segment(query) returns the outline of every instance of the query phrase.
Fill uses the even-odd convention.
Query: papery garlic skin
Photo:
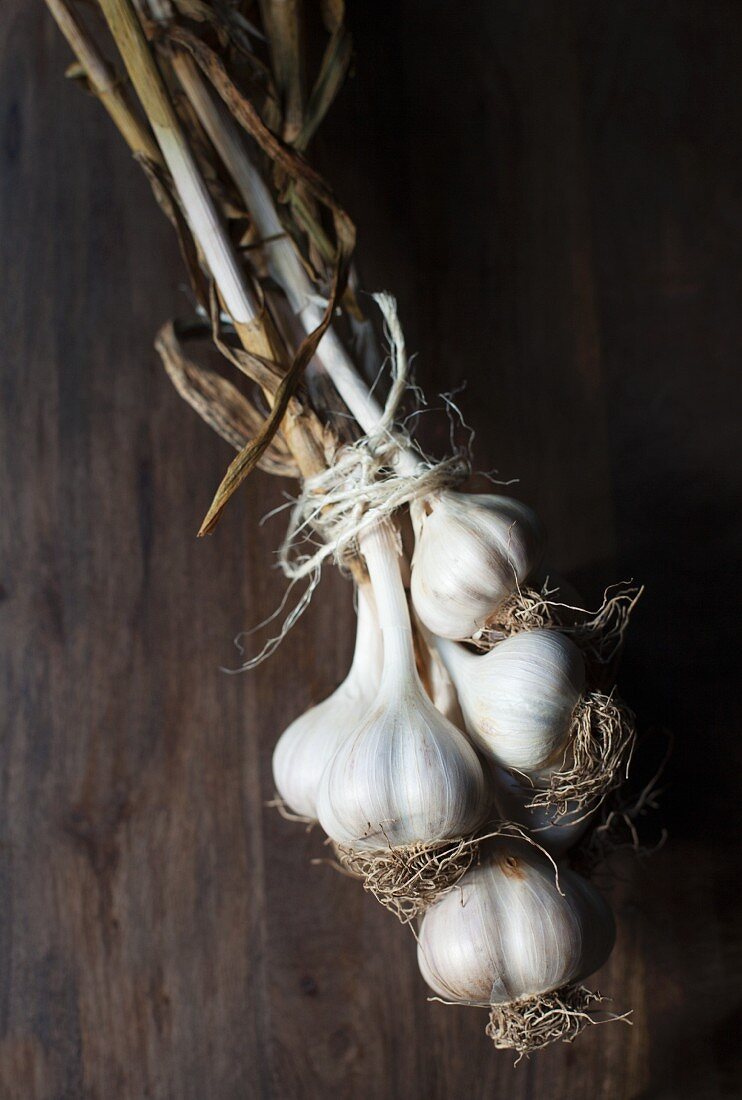
[[[384,661],[379,694],[369,713],[341,743],[322,777],[318,801],[318,819],[332,841],[354,850],[371,851],[400,846],[434,843],[467,835],[481,823],[490,802],[481,762],[467,738],[436,709],[425,693],[415,667],[408,610],[400,578],[396,545],[386,531],[366,536],[362,545],[371,577],[383,635]]]
[[[548,785],[551,769],[535,772],[526,777],[511,773],[491,763],[493,798],[498,814],[502,819],[522,826],[532,835],[534,840],[554,857],[559,857],[575,845],[584,834],[590,823],[591,814],[576,806],[567,808],[567,812],[560,816],[555,806],[529,806],[538,790]]]
[[[466,872],[454,890],[442,896],[424,915],[418,938],[418,964],[426,983],[444,999],[471,1004],[506,1004],[544,994],[587,977],[603,964],[611,952],[615,938],[615,922],[608,904],[589,882],[567,868],[558,870],[562,896],[557,888],[554,866],[542,855],[522,842],[498,840],[482,865]]]
[[[528,773],[542,768],[566,745],[574,712],[583,692],[585,681],[584,659],[578,647],[567,637],[554,630],[534,629],[516,634],[498,643],[488,653],[477,655],[450,641],[440,639],[436,645],[456,687],[467,730],[479,749],[490,759],[504,767]]]
[[[531,509],[512,498],[490,494],[466,494],[443,490],[413,507],[416,542],[412,563],[411,591],[415,610],[424,624],[437,636],[462,640],[471,638],[486,625],[498,607],[537,567],[542,557],[544,538],[542,527]]]
[[[455,686],[442,659],[434,646],[428,646],[427,651],[427,692],[437,710],[459,729],[464,731],[465,727],[463,715]]]
[[[376,696],[382,666],[382,643],[370,587],[367,583],[358,588],[358,613],[354,657],[348,676],[332,695],[297,718],[283,733],[275,746],[272,763],[274,782],[278,793],[292,812],[312,820],[317,819],[317,797],[322,774],[342,740],[351,732]]]
[[[385,692],[367,719],[339,746],[321,781],[318,803],[318,817],[323,828],[335,842],[356,850],[376,850],[391,846],[432,843],[469,834],[481,823],[488,802],[481,764],[465,736],[449,722],[420,691],[411,692],[404,701]]]

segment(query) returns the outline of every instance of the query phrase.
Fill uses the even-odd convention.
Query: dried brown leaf
[[[302,51],[302,25],[300,0],[261,0],[261,9],[264,23],[268,33],[274,78],[281,99],[283,111],[283,138],[292,144],[302,130],[304,101]]]
[[[175,324],[169,321],[156,336],[155,347],[162,360],[165,369],[176,390],[210,427],[237,450],[242,450],[262,428],[265,418],[235,386],[215,372],[197,364],[185,355]],[[277,433],[258,464],[263,471],[281,476],[298,477],[298,470],[281,435]]]
[[[343,23],[345,16],[345,7],[344,0],[321,0],[320,5],[323,20],[328,32],[333,33]]]
[[[347,75],[352,54],[352,40],[350,34],[344,24],[340,23],[334,31],[326,48],[318,76],[313,88],[306,108],[304,121],[301,130],[293,144],[298,149],[304,151],[322,121],[343,84]]]
[[[199,531],[199,537],[213,530],[230,498],[261,458],[279,428],[306,367],[312,358],[321,339],[329,325],[341,290],[340,280],[345,274],[338,267],[329,301],[319,326],[303,340],[288,371],[283,378],[275,394],[273,407],[258,436],[245,447],[230,465],[217,491]]]
[[[215,285],[211,282],[209,300],[209,312],[211,320],[213,342],[222,355],[262,389],[271,394],[276,393],[284,373],[271,361],[244,349],[231,346],[222,338],[221,319],[221,305],[218,298]],[[261,302],[261,312],[257,319],[257,325],[263,325],[267,319],[267,314]]]

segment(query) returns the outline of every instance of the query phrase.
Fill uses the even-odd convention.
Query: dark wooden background
[[[605,1026],[516,1068],[483,1037],[484,1014],[427,1003],[410,936],[347,880],[308,863],[322,845],[269,810],[271,747],[287,722],[334,687],[346,668],[353,621],[347,585],[329,573],[312,608],[272,662],[250,676],[226,677],[218,666],[236,662],[231,637],[275,608],[283,583],[269,568],[283,526],[257,520],[280,499],[280,484],[258,473],[208,541],[193,536],[230,454],[174,395],[150,347],[157,325],[186,306],[176,246],[140,175],[97,105],[61,79],[69,56],[41,3],[5,0],[0,8],[2,329],[2,722],[0,788],[0,1096],[9,1100],[307,1098],[701,1098],[739,1095],[734,915],[738,878],[731,851],[739,820],[740,379],[742,340],[742,6],[721,0],[639,0],[354,3],[350,8],[357,48],[355,76],[327,125],[318,158],[358,223],[365,284],[396,291],[421,380],[431,392],[469,380],[460,402],[477,433],[478,463],[521,478],[520,493],[539,508],[550,529],[552,563],[594,599],[604,582],[636,576],[648,586],[624,662],[623,687],[648,729],[672,728],[676,744],[663,811],[672,839],[652,861],[624,860],[611,895],[621,924],[617,949],[597,982],[635,1022]]]

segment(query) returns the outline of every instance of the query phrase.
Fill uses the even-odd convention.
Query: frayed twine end
[[[290,583],[280,607],[261,626],[268,625],[282,613],[294,586],[303,580],[306,586],[296,604],[286,616],[277,634],[268,640],[259,652],[229,673],[252,670],[273,654],[310,604],[325,562],[333,559],[342,571],[349,571],[358,560],[360,538],[372,525],[438,490],[462,484],[471,474],[471,455],[460,451],[435,462],[423,453],[398,417],[407,391],[417,392],[409,379],[409,362],[394,299],[387,294],[373,296],[384,318],[390,346],[391,388],[374,430],[359,440],[335,450],[328,470],[305,480],[297,499],[293,500],[287,530],[278,552],[278,564]],[[399,462],[404,454],[415,460],[401,469]]]

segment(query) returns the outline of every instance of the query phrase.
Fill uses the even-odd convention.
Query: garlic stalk
[[[229,313],[238,325],[248,325],[260,316],[260,308],[252,288],[244,276],[237,253],[226,235],[222,222],[184,134],[162,78],[149,50],[139,21],[130,0],[100,0],[101,9],[122,56],[133,85],[141,101],[166,164],[170,172],[194,237],[202,251],[209,269],[214,277]]]
[[[201,123],[233,180],[263,242],[263,249],[271,275],[285,293],[291,310],[306,336],[317,329],[322,320],[324,308],[292,242],[281,222],[272,196],[261,175],[245,142],[244,135],[210,89],[192,58],[184,52],[175,50],[172,57],[173,68]],[[372,433],[377,429],[383,410],[360,374],[333,327],[329,325],[316,351],[314,361],[322,366],[350,411],[365,432]],[[400,448],[396,461],[401,472],[412,475],[420,465],[418,457],[406,448]]]
[[[234,322],[237,335],[246,351],[272,362],[281,360],[274,333],[268,323],[206,184],[173,105],[166,85],[150,51],[140,22],[131,0],[99,0],[99,5],[124,62],[131,81],[148,119],[165,163],[171,174],[177,195],[196,243],[205,260],[223,302]],[[313,430],[300,416],[291,414],[282,419],[282,430],[303,476],[312,476],[325,468],[325,459]],[[223,503],[212,505],[200,533],[207,533],[216,521]],[[275,394],[270,390],[264,390],[269,405],[273,407]]]
[[[531,509],[515,500],[504,496],[440,491],[413,507],[416,543],[412,566],[412,596],[415,608],[422,622],[436,635],[451,639],[469,639],[485,626],[499,606],[536,568],[541,558],[544,538],[541,526]]]
[[[306,335],[315,330],[321,322],[324,310],[292,242],[280,221],[271,194],[246,147],[243,134],[207,85],[196,64],[187,53],[175,51],[172,59],[173,67],[205,130],[235,183],[260,235],[271,275],[285,292],[291,308]],[[326,368],[341,396],[364,429],[371,432],[381,415],[381,409],[361,378],[333,328],[328,327],[315,356]]]
[[[455,642],[438,639],[436,645],[456,687],[467,730],[476,744],[487,757],[503,767],[529,773],[542,768],[563,748],[568,740],[575,710],[581,698],[585,680],[584,660],[579,650],[570,639],[556,631],[536,629],[513,635],[482,655],[473,654]]]
[[[417,648],[416,653],[420,675],[427,694],[437,709],[455,726],[461,730],[466,729],[455,686],[431,636],[417,618],[414,624],[415,628],[414,636]]]
[[[92,91],[98,97],[134,155],[142,157],[155,164],[161,164],[160,152],[149,131],[132,110],[119,79],[86,30],[75,9],[67,0],[46,0],[47,5],[83,70]]]
[[[375,697],[380,677],[382,646],[370,586],[367,582],[358,588],[358,613],[354,657],[347,677],[329,697],[300,716],[282,734],[275,747],[272,763],[274,782],[279,795],[294,814],[316,821],[318,791],[322,775],[338,746],[353,728]]]
[[[488,794],[481,764],[468,739],[437,710],[425,694],[416,669],[409,612],[400,575],[399,553],[393,530],[387,521],[369,530],[361,544],[370,575],[383,637],[384,658],[380,686],[374,706],[347,738],[343,739],[323,776],[318,797],[318,819],[330,838],[342,849],[365,856],[389,858],[395,866],[389,869],[397,888],[409,872],[407,857],[418,858],[421,853],[466,837],[481,823],[488,806]],[[379,899],[387,903],[384,883],[377,883]]]
[[[526,1052],[559,1038],[572,1038],[586,1022],[585,1006],[595,996],[574,987],[605,963],[615,940],[615,923],[608,904],[589,882],[567,869],[560,869],[557,881],[554,868],[544,855],[520,841],[496,840],[486,861],[462,876],[456,890],[443,895],[424,915],[418,938],[418,963],[426,983],[443,999],[457,1003],[493,1007],[489,1032],[497,1044]]]

